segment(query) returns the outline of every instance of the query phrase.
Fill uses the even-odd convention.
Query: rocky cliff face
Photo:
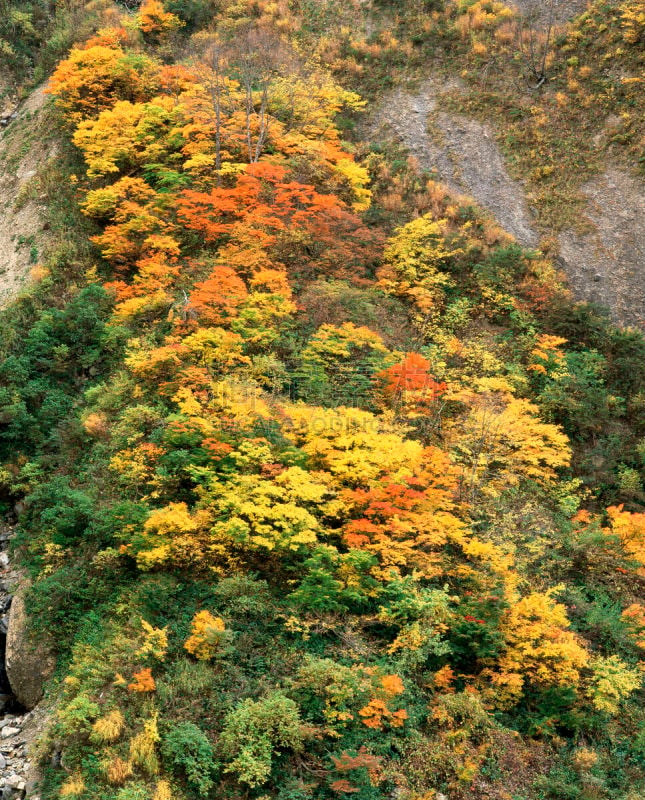
[[[12,568],[7,550],[11,530],[0,531],[0,800],[38,799],[38,776],[31,745],[42,733],[48,717],[46,709],[38,704],[42,697],[44,681],[51,673],[55,662],[44,646],[30,635],[20,575]],[[37,261],[46,236],[41,215],[42,205],[38,174],[55,154],[45,110],[46,96],[40,87],[19,107],[14,104],[6,106],[0,115],[0,307],[7,305],[18,293],[28,279],[30,270]]]
[[[46,708],[38,705],[42,697],[44,681],[50,676],[55,665],[54,659],[43,642],[36,640],[30,632],[23,593],[24,585],[19,574],[12,568],[7,548],[11,535],[11,530],[0,531],[0,673],[0,800],[37,800],[38,771],[32,753],[32,745],[43,732],[48,716]]]
[[[39,174],[55,154],[57,145],[51,140],[52,128],[47,119],[46,108],[47,97],[42,86],[33,92],[22,106],[5,109],[4,116],[0,116],[0,307],[4,306],[17,294],[28,278],[30,270],[37,262],[46,236],[41,215],[43,200],[39,185]]]
[[[460,83],[455,79],[444,85],[433,78],[420,84],[416,90],[408,91],[400,87],[388,95],[373,116],[368,133],[372,138],[393,135],[404,144],[421,169],[433,173],[454,193],[471,196],[481,206],[490,211],[502,227],[513,235],[520,244],[531,247],[537,245],[539,238],[521,186],[509,176],[493,130],[488,126],[465,116],[442,112],[440,96],[443,91],[460,89]]]
[[[22,587],[13,598],[11,606],[6,643],[5,669],[11,691],[20,705],[27,709],[33,709],[42,698],[44,682],[50,677],[55,665],[55,662],[47,646],[30,632],[29,623]]]

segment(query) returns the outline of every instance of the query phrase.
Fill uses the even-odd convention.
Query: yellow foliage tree
[[[619,710],[621,702],[630,696],[635,690],[639,689],[642,683],[642,676],[640,670],[632,668],[616,655],[612,655],[608,657],[596,657],[591,664],[593,675],[591,686],[588,692],[594,706],[599,710],[615,715]]]
[[[609,507],[606,512],[609,519],[609,526],[603,529],[607,533],[618,537],[627,556],[637,564],[637,573],[645,576],[645,513],[632,513],[625,511],[622,505]]]
[[[168,647],[168,641],[167,628],[160,629],[154,627],[144,619],[140,620],[143,633],[143,641],[136,653],[136,657],[144,657],[149,656],[161,662],[165,659]]]
[[[389,474],[394,481],[411,474],[423,458],[424,448],[420,443],[403,437],[404,429],[390,422],[386,415],[378,417],[369,412],[354,408],[328,409],[299,405],[285,408],[286,416],[285,433],[312,458],[313,467],[330,472],[336,484],[350,486],[368,485]]]
[[[86,785],[82,775],[79,773],[75,773],[65,780],[60,789],[59,794],[60,798],[77,797],[81,795],[85,792]]]
[[[171,787],[168,781],[162,780],[157,783],[153,800],[174,800],[177,796],[173,794]]]
[[[167,506],[152,512],[144,525],[144,544],[136,554],[136,560],[139,567],[145,571],[168,563],[185,564],[195,560],[199,561],[204,554],[204,544],[200,535],[204,530],[210,518],[209,514],[203,510],[191,514],[186,503],[171,503]]]
[[[102,744],[108,744],[117,741],[120,737],[125,727],[125,720],[120,710],[115,709],[96,720],[92,727],[91,739]]]
[[[139,768],[146,774],[150,776],[156,775],[159,771],[159,763],[156,751],[157,744],[160,740],[157,722],[157,713],[144,721],[143,729],[130,741],[129,749],[130,761],[134,766]]]
[[[449,244],[446,239],[446,221],[437,221],[429,214],[412,221],[397,231],[396,235],[391,239],[384,253],[384,263],[379,273],[380,286],[389,293],[404,297],[413,302],[418,311],[426,315],[442,308],[445,298],[445,289],[453,284],[446,270],[452,259],[463,251],[460,247]]]
[[[589,655],[574,633],[568,630],[569,623],[564,606],[555,602],[549,593],[534,592],[516,602],[503,617],[501,626],[506,639],[506,648],[498,663],[501,673],[495,681],[502,693],[514,698],[519,695],[524,684],[528,683],[543,688],[554,686],[578,686],[580,679],[580,670],[589,663]]]
[[[126,100],[119,100],[110,108],[104,110],[97,118],[81,121],[72,139],[83,153],[87,164],[87,177],[100,177],[152,163],[162,163],[168,159],[171,153],[169,135],[180,122],[176,105],[171,97],[158,97],[152,103],[132,103]]]
[[[552,482],[557,477],[557,470],[570,465],[571,453],[568,438],[557,425],[543,422],[539,417],[539,408],[528,400],[514,397],[508,385],[493,379],[482,381],[475,391],[467,390],[461,395],[467,410],[465,414],[445,423],[445,436],[459,464],[463,465],[462,486],[467,499],[473,501],[480,490],[493,495],[510,486],[516,486],[523,480],[530,480],[543,484]]]
[[[221,618],[215,617],[206,609],[195,614],[191,627],[191,634],[184,644],[184,648],[198,660],[210,660],[220,652],[225,637],[226,629],[224,622]]]
[[[173,14],[165,10],[163,3],[158,0],[144,0],[139,9],[136,19],[137,27],[145,34],[153,34],[157,37],[179,29],[184,24],[180,18]]]
[[[68,58],[60,62],[50,80],[48,91],[56,97],[56,104],[72,122],[78,123],[83,119],[94,117],[120,99],[127,99],[133,102],[149,99],[151,93],[158,88],[158,65],[150,59],[141,56],[133,58],[117,44],[88,43],[89,47],[73,47]]]
[[[134,775],[132,763],[118,756],[113,756],[105,765],[105,770],[107,779],[110,784],[116,786],[121,786]]]
[[[212,528],[212,533],[221,540],[237,544],[246,549],[273,551],[282,549],[297,550],[303,547],[310,547],[316,543],[320,525],[314,513],[317,506],[323,504],[329,493],[328,487],[297,466],[291,467],[281,472],[272,480],[263,479],[257,475],[241,475],[231,481],[211,483],[207,493],[208,505],[214,515],[219,518]]]

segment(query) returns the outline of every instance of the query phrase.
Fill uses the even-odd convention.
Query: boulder
[[[51,675],[55,667],[55,658],[45,643],[34,638],[29,628],[23,593],[19,591],[14,597],[10,610],[6,646],[5,667],[10,686],[19,703],[28,709],[33,709],[42,697],[44,683]]]

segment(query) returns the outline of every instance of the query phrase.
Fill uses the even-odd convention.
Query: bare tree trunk
[[[542,23],[542,18],[537,10],[530,12],[525,19],[519,23],[518,34],[518,45],[528,71],[525,80],[529,90],[536,91],[547,81],[547,60],[551,47],[555,23],[555,12],[557,0],[545,0],[546,16],[544,27]]]
[[[218,42],[214,43],[210,53],[209,64],[212,71],[213,80],[207,86],[215,114],[215,160],[216,182],[217,187],[221,185],[221,171],[222,161],[221,157],[222,141],[222,98],[223,60],[220,46]]]
[[[245,92],[246,140],[249,163],[259,162],[269,137],[271,119],[269,112],[270,92],[271,84],[275,76],[287,69],[291,56],[283,41],[274,35],[262,29],[252,28],[230,45],[239,78]],[[255,135],[253,129],[254,122],[257,122],[258,129]]]
[[[263,149],[268,133],[269,122],[267,118],[268,90],[268,85],[263,86],[259,114],[259,127],[254,156],[254,161],[258,162]]]
[[[248,155],[249,163],[253,163],[253,154],[254,152],[252,144],[251,120],[254,108],[253,104],[252,87],[248,82],[245,88],[246,88],[246,132]]]
[[[203,52],[193,57],[193,68],[201,84],[207,92],[213,108],[212,122],[215,129],[215,162],[216,182],[217,186],[221,186],[222,148],[222,123],[224,99],[224,86],[226,55],[223,47],[218,37],[209,35],[203,38],[205,45]]]

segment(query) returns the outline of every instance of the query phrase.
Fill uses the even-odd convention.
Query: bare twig
[[[555,28],[555,13],[557,0],[546,0],[546,24],[544,30],[540,24],[542,17],[536,10],[520,20],[518,28],[518,46],[528,72],[524,77],[527,88],[532,91],[536,91],[542,87],[548,79],[547,70],[547,63]]]

